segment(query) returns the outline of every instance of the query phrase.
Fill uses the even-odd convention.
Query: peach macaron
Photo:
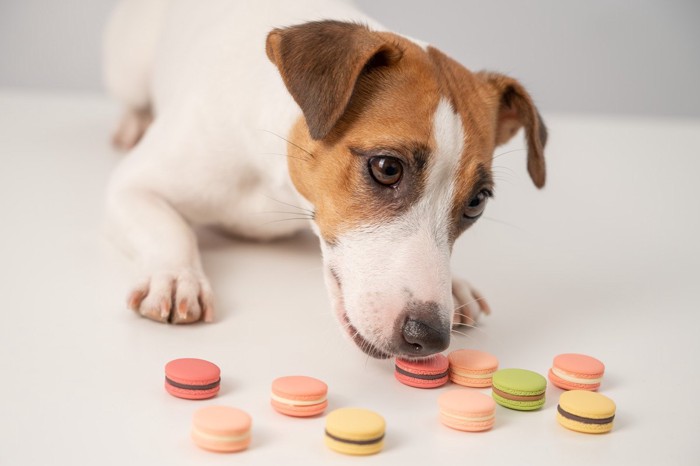
[[[604,374],[605,368],[604,364],[596,358],[582,354],[569,353],[556,356],[550,369],[548,375],[549,380],[557,387],[567,390],[583,390],[596,391],[600,386]]]
[[[440,419],[443,424],[453,429],[470,432],[476,432],[488,430],[492,428],[495,422],[496,403],[492,398],[475,390],[461,389],[447,391],[442,393],[438,399],[440,411]]]
[[[324,412],[328,405],[327,396],[328,387],[324,382],[315,378],[306,376],[287,376],[275,379],[272,383],[271,392],[271,404],[274,409],[279,412],[286,415],[296,417],[309,417],[318,415]]]
[[[251,441],[251,431],[252,419],[246,412],[232,407],[224,406],[207,406],[196,411],[193,416],[191,436],[196,445],[206,450],[223,453],[240,451],[246,449]]]
[[[469,349],[460,349],[452,352],[448,355],[450,370],[450,380],[457,384],[470,387],[481,388],[490,387],[492,384],[492,376],[498,370],[499,362],[497,357],[487,352]]]

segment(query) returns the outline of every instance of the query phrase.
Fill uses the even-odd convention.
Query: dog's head
[[[491,163],[495,147],[507,141],[523,126],[528,145],[528,172],[537,187],[543,186],[545,178],[544,148],[546,129],[529,95],[517,81],[502,75],[482,72],[474,74],[433,47],[424,48],[396,34],[372,31],[363,25],[333,21],[320,21],[272,31],[268,36],[266,50],[303,114],[289,135],[289,170],[297,190],[314,206],[314,226],[321,239],[326,281],[338,318],[361,349],[374,357],[406,356],[423,357],[443,350],[448,346],[454,310],[451,287],[450,256],[455,239],[479,219],[493,190]]]

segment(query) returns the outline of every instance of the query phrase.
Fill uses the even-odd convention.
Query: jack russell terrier
[[[320,239],[325,280],[338,321],[358,346],[372,357],[424,357],[448,348],[452,322],[471,323],[490,307],[472,287],[450,274],[450,254],[456,238],[479,219],[494,188],[491,167],[494,150],[523,127],[527,144],[527,168],[536,187],[544,186],[546,129],[530,96],[518,81],[497,73],[469,71],[436,48],[386,30],[350,4],[337,0],[124,0],[116,7],[105,34],[105,76],[108,88],[125,107],[125,114],[114,136],[115,145],[131,150],[110,179],[107,196],[108,226],[115,236],[139,261],[145,278],[129,292],[128,306],[151,320],[184,324],[214,318],[213,293],[203,269],[192,225],[213,225],[239,236],[264,240],[288,236],[309,225]],[[308,222],[261,221],[261,214],[288,209],[295,216],[308,217]]]

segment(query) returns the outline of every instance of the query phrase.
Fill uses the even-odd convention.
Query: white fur
[[[465,147],[465,136],[461,119],[454,111],[450,103],[442,98],[433,117],[433,133],[436,149],[429,159],[427,182],[423,196],[404,214],[389,223],[367,225],[341,236],[334,247],[323,246],[324,258],[328,266],[335,270],[341,282],[341,291],[330,285],[331,294],[341,292],[342,297],[332,296],[338,313],[346,313],[349,320],[362,336],[386,347],[393,335],[396,321],[411,300],[436,302],[440,306],[441,320],[447,323],[451,322],[453,309],[450,264],[451,247],[448,236],[458,166]]]
[[[273,214],[307,202],[296,193],[287,170],[285,137],[301,113],[265,52],[265,37],[271,29],[324,18],[364,22],[378,31],[383,27],[341,0],[205,0],[123,0],[115,11],[105,36],[105,80],[111,91],[132,111],[150,107],[156,117],[138,144],[116,169],[108,188],[108,217],[114,237],[140,262],[144,278],[132,291],[130,305],[150,319],[167,320],[171,295],[178,312],[171,315],[173,322],[191,322],[202,314],[211,319],[212,293],[201,264],[192,224],[216,225],[238,235],[266,239],[287,235],[308,226],[305,222],[279,221],[297,214]],[[446,101],[441,101],[434,116],[434,137],[438,150],[431,158],[427,188],[423,198],[399,219],[387,225],[368,225],[341,238],[340,245],[332,250],[323,245],[324,260],[343,276],[342,296],[329,279],[329,285],[336,309],[346,306],[348,315],[365,337],[386,342],[394,320],[409,298],[438,302],[446,319],[450,319],[452,306],[449,264],[450,248],[446,234],[453,193],[454,174],[465,141],[461,122]]]

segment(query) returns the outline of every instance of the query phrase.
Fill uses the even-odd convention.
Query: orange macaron
[[[452,352],[448,355],[450,380],[457,384],[470,387],[481,388],[490,387],[492,384],[492,376],[498,370],[499,364],[497,357],[487,352],[470,349],[460,349]]]
[[[556,356],[550,369],[548,375],[549,380],[557,387],[567,390],[583,390],[596,391],[600,386],[604,374],[605,368],[604,364],[596,358],[582,354],[569,353]]]
[[[274,409],[279,412],[286,415],[296,417],[309,417],[318,415],[324,412],[328,405],[327,396],[328,386],[322,381],[313,377],[303,376],[287,376],[275,379],[272,383],[271,390],[271,404]]]

